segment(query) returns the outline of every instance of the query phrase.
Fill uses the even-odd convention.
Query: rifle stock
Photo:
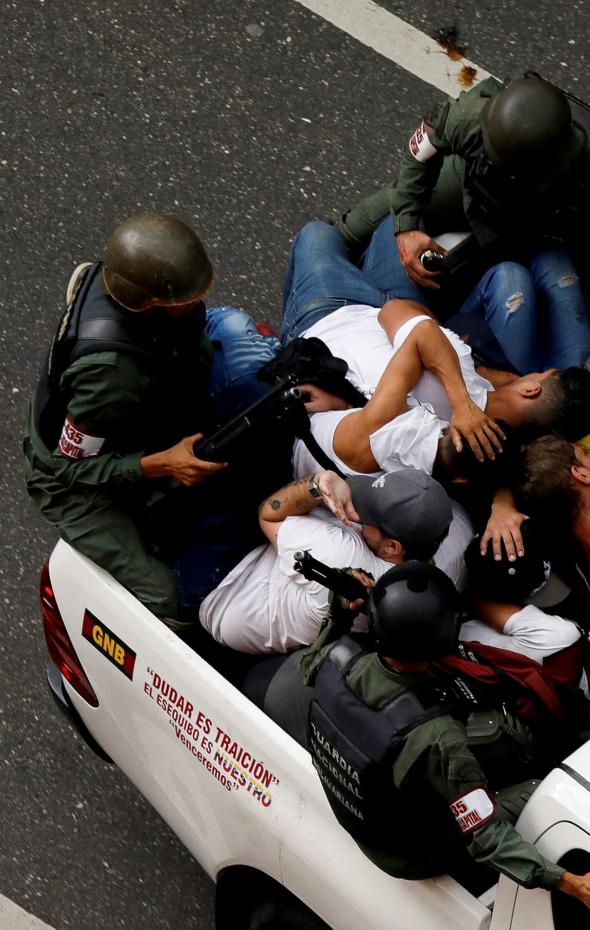
[[[304,397],[296,386],[296,379],[289,377],[278,384],[266,395],[247,408],[210,436],[196,442],[193,446],[193,455],[202,460],[216,462],[226,462],[245,439],[261,426],[267,426],[270,422],[283,419],[298,411],[305,413],[304,406]]]

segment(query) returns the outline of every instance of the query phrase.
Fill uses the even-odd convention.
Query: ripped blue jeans
[[[445,322],[445,326],[463,336],[469,336],[469,344],[477,351],[479,347],[475,330],[483,320],[492,332],[509,362],[519,374],[542,371],[555,367],[584,366],[590,357],[590,323],[580,282],[573,261],[564,249],[541,249],[526,265],[506,261],[489,269],[458,312]]]
[[[489,269],[456,314],[445,322],[445,326],[468,338],[469,345],[493,367],[502,368],[513,367],[520,375],[553,367],[584,366],[590,356],[590,324],[580,283],[572,260],[564,249],[539,249],[527,263],[504,262]],[[284,288],[282,342],[286,343],[335,310],[347,304],[362,303],[377,307],[392,298],[409,299],[428,305],[428,292],[412,283],[402,267],[393,232],[392,218],[388,215],[378,226],[358,266],[349,261],[347,245],[336,229],[320,221],[309,222],[300,232],[293,243]]]

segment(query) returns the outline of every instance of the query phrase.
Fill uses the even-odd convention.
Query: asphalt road
[[[0,145],[1,247],[0,435],[2,440],[0,566],[2,625],[0,636],[0,891],[55,927],[82,929],[213,928],[212,885],[157,816],[119,772],[98,762],[56,715],[44,684],[44,650],[37,608],[36,577],[55,540],[24,497],[20,465],[20,437],[28,399],[57,317],[67,278],[77,262],[98,257],[115,223],[142,207],[179,213],[199,228],[217,268],[217,282],[211,302],[243,305],[259,319],[278,320],[281,279],[291,238],[307,219],[347,206],[394,174],[400,149],[416,121],[441,94],[290,0],[144,0],[143,4],[122,0],[15,0],[4,5]],[[583,2],[553,3],[546,0],[464,3],[447,0],[382,0],[382,5],[430,35],[444,34],[484,68],[502,77],[532,68],[590,100],[588,13]]]

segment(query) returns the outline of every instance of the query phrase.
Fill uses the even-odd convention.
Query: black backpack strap
[[[320,465],[324,469],[333,471],[346,481],[347,477],[338,467],[319,445],[312,433],[308,414],[304,412],[304,416],[297,417],[294,426],[295,435],[303,442],[307,449]]]

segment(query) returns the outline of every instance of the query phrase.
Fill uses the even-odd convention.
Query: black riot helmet
[[[103,276],[106,289],[116,302],[133,311],[142,311],[154,306],[177,306],[196,302],[211,285],[213,270],[202,243],[191,227],[175,216],[155,213],[144,213],[130,217],[117,227],[106,248]]]
[[[561,91],[550,83],[539,78],[523,78],[514,81],[488,101],[482,110],[480,117],[485,150],[493,162],[513,175],[533,175],[550,171],[553,165],[565,157],[574,144],[574,138],[571,109],[567,99]]]
[[[419,662],[432,660],[453,652],[457,644],[460,624],[459,596],[453,583],[439,568],[413,560],[396,566],[386,572],[370,592],[368,607],[369,632],[379,653],[386,656],[408,662]]]

